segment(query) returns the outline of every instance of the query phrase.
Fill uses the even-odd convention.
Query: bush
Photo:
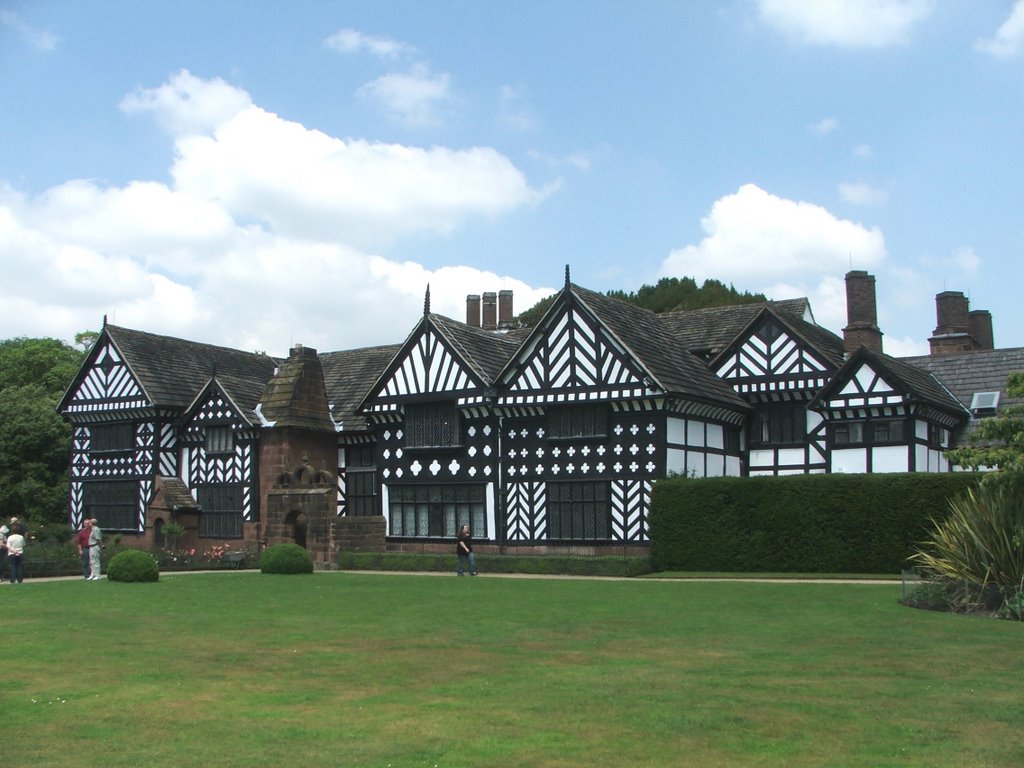
[[[945,582],[934,581],[920,583],[906,598],[903,602],[906,606],[930,610],[945,611],[950,610],[953,596],[950,587]]]
[[[260,569],[262,573],[273,574],[290,574],[313,573],[313,563],[306,549],[294,543],[283,543],[268,547],[263,553],[260,559]]]
[[[110,561],[107,568],[108,579],[112,581],[127,582],[156,582],[159,578],[159,568],[153,557],[148,553],[135,549],[126,549],[113,557]]]
[[[977,489],[971,489],[950,501],[948,517],[933,522],[934,529],[913,556],[915,563],[928,575],[965,585],[957,601],[963,609],[999,607],[1004,601],[1017,595],[1024,580],[1024,494],[1016,486],[983,482]]]
[[[997,616],[1001,618],[1020,621],[1024,621],[1024,591],[1018,591],[1016,594],[1007,599],[999,610]]]

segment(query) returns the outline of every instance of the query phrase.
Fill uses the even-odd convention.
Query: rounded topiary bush
[[[262,554],[260,561],[260,569],[262,573],[283,574],[313,573],[313,563],[306,549],[294,543],[283,543],[270,546]]]
[[[108,579],[112,581],[129,582],[156,582],[159,578],[159,567],[151,554],[135,549],[126,549],[113,557],[110,561],[107,568]]]

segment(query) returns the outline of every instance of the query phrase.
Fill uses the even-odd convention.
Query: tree
[[[1024,403],[1004,407],[998,417],[980,420],[967,445],[949,451],[945,454],[951,463],[975,470],[984,468],[995,469],[999,471],[986,477],[986,482],[1021,481],[1024,477]],[[1024,398],[1024,372],[1013,372],[1008,377],[1006,386],[1007,396],[1014,398]]]
[[[45,338],[17,338],[0,341],[0,508],[4,515],[15,515],[35,523],[60,522],[66,519],[68,479],[67,473],[70,451],[71,429],[56,411],[59,402],[81,365],[84,353],[58,340]]]
[[[741,293],[717,280],[707,280],[699,287],[694,279],[687,277],[682,278],[666,277],[660,279],[655,286],[644,285],[634,293],[617,290],[608,291],[605,295],[660,313],[675,310],[694,309],[760,302],[766,301],[764,294]],[[555,295],[545,298],[519,315],[518,319],[521,325],[531,327],[537,323],[554,301]]]

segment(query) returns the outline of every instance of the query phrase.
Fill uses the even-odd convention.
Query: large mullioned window
[[[803,403],[767,403],[759,406],[755,414],[749,441],[752,446],[779,445],[793,445],[802,444],[806,439],[806,409]]]
[[[548,435],[552,438],[564,438],[595,437],[607,435],[608,421],[608,406],[604,404],[596,405],[580,405],[553,407],[548,411]]]
[[[587,541],[609,539],[611,535],[610,495],[608,482],[548,482],[547,487],[547,539],[557,541]]]
[[[126,451],[134,448],[134,425],[130,423],[120,424],[103,424],[90,427],[90,449],[95,452],[103,452]]]
[[[243,497],[241,484],[225,484],[223,485],[201,485],[196,488],[196,497],[201,509],[199,520],[199,536],[205,538],[241,538],[243,533]]]
[[[455,537],[460,527],[469,523],[474,538],[487,538],[486,521],[485,486],[481,484],[431,484],[427,485],[401,485],[389,486],[389,535],[413,537]]]
[[[83,513],[86,518],[99,520],[100,529],[119,530],[136,530],[138,526],[137,501],[138,497],[138,484],[134,481],[104,481],[83,482]]]

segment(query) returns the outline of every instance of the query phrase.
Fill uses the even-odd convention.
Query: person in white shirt
[[[102,533],[96,518],[90,519],[91,529],[89,539],[90,571],[89,580],[99,580],[101,571],[101,562],[100,557],[101,553]]]
[[[10,584],[23,583],[23,557],[25,542],[21,526],[16,524],[7,537],[6,543],[8,556],[8,560],[10,567]]]

